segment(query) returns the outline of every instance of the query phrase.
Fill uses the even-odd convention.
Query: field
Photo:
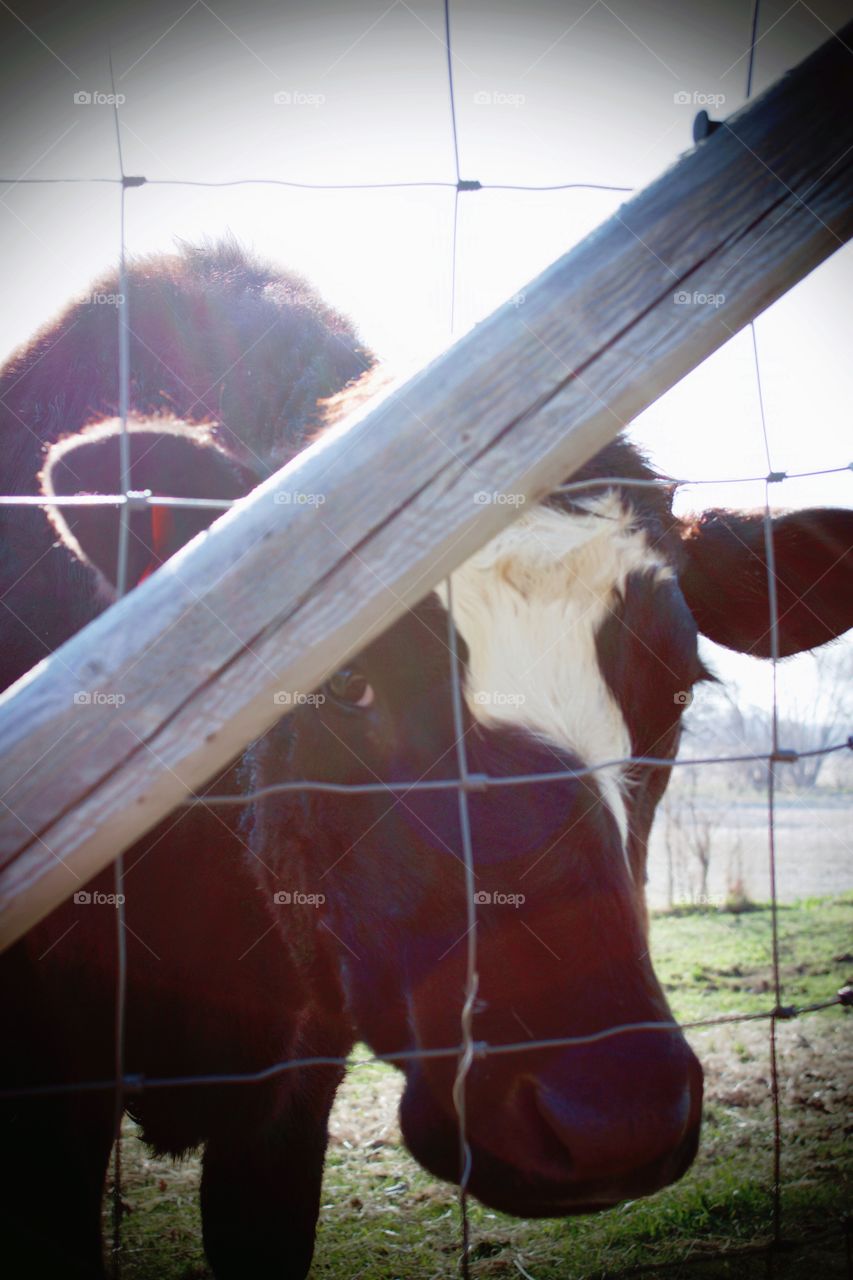
[[[672,824],[665,804],[675,800],[675,815],[685,818],[674,847],[673,903],[695,901],[701,891],[695,853],[697,837],[706,823],[711,844],[707,891],[713,904],[723,904],[738,881],[749,899],[766,902],[770,897],[767,810],[767,797],[759,792],[727,792],[721,789],[697,797],[695,812],[684,813],[685,786],[683,774],[673,781],[653,829],[649,852],[647,898],[652,909],[669,906],[667,834]],[[853,880],[853,832],[851,828],[850,791],[826,792],[813,789],[777,793],[775,805],[777,900],[789,903],[806,896],[831,894],[849,888]]]
[[[696,1030],[689,1036],[707,1072],[702,1151],[681,1183],[645,1200],[627,1203],[604,1215],[549,1222],[526,1222],[495,1214],[472,1202],[472,1276],[555,1280],[642,1275],[757,1278],[767,1275],[765,1257],[748,1251],[769,1237],[772,1219],[772,1115],[770,1103],[767,1021]],[[458,1275],[459,1219],[455,1191],[423,1174],[402,1148],[395,1116],[401,1078],[393,1069],[373,1064],[350,1071],[333,1113],[318,1244],[312,1276],[324,1280],[438,1280]],[[849,1011],[835,1008],[778,1025],[782,1134],[782,1228],[787,1247],[774,1258],[779,1280],[830,1280],[850,1274],[840,1220],[850,1203],[850,1106],[853,1099],[853,1044]],[[733,913],[688,907],[652,918],[652,951],[676,1016],[686,1022],[729,1012],[760,1012],[773,1004],[769,978],[770,913],[767,907]],[[126,1280],[196,1280],[209,1275],[201,1250],[197,1206],[198,1160],[177,1164],[151,1159],[127,1124],[122,1273]],[[781,905],[779,915],[784,1002],[801,1004],[824,999],[853,977],[853,893]]]

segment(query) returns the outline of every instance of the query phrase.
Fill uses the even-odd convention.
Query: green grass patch
[[[745,912],[731,913],[720,909],[685,908],[652,916],[651,951],[657,973],[676,1017],[683,1022],[730,1012],[756,1013],[774,1007],[772,967],[772,916],[766,904]],[[805,1005],[831,997],[853,972],[853,892],[831,898],[806,900],[777,907],[780,970],[783,1004]]]

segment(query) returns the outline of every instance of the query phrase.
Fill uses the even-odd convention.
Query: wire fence
[[[826,476],[852,470],[853,464],[790,473],[773,467],[765,415],[757,337],[751,323],[754,369],[767,470],[765,474],[694,480],[664,476],[654,480],[615,476],[562,484],[553,492],[564,495],[609,488],[764,483],[764,534],[767,572],[772,679],[772,733],[768,751],[674,760],[651,756],[631,756],[547,772],[495,777],[469,770],[465,747],[464,698],[458,667],[458,635],[454,618],[452,578],[447,580],[447,642],[450,658],[456,777],[443,779],[341,784],[301,777],[233,794],[205,793],[185,801],[186,806],[246,806],[271,795],[299,792],[360,795],[385,794],[400,799],[412,792],[456,791],[467,912],[465,979],[458,1043],[437,1048],[395,1051],[356,1058],[312,1056],[275,1062],[256,1072],[153,1077],[130,1073],[125,1068],[127,976],[123,857],[114,862],[114,880],[117,897],[114,1075],[107,1079],[2,1090],[3,1098],[57,1096],[106,1091],[115,1093],[115,1136],[113,1189],[113,1263],[117,1275],[120,1263],[122,1214],[121,1120],[127,1099],[152,1090],[259,1083],[297,1069],[335,1065],[351,1071],[376,1062],[400,1066],[416,1060],[455,1059],[457,1066],[452,1091],[459,1136],[458,1198],[461,1229],[460,1267],[463,1277],[469,1277],[470,1255],[468,1188],[472,1166],[465,1108],[472,1064],[490,1056],[584,1046],[636,1033],[688,1031],[747,1022],[767,1021],[773,1130],[772,1229],[769,1241],[723,1252],[726,1257],[765,1251],[771,1270],[775,1253],[782,1245],[782,1136],[776,1024],[833,1007],[853,1008],[853,987],[845,987],[822,1000],[798,1006],[784,1003],[780,963],[776,853],[776,766],[810,756],[825,756],[853,748],[853,736],[817,750],[798,752],[780,742],[778,702],[779,621],[770,502],[770,487],[786,480]],[[604,770],[634,766],[696,766],[766,761],[768,853],[770,884],[772,1005],[760,1012],[728,1014],[685,1022],[627,1022],[590,1034],[496,1043],[475,1040],[472,1020],[478,991],[478,920],[469,796],[477,791],[593,777]],[[120,511],[117,595],[128,590],[129,518],[133,511],[162,507],[225,511],[235,504],[230,500],[162,496],[131,489],[128,420],[130,409],[130,334],[126,246],[126,193],[143,185],[221,187],[255,184],[324,191],[443,187],[454,192],[452,215],[450,330],[455,324],[458,213],[461,194],[479,191],[559,191],[586,189],[628,193],[632,187],[578,182],[537,185],[486,183],[462,177],[459,158],[450,3],[443,0],[446,59],[455,174],[454,181],[338,183],[309,183],[267,178],[202,181],[148,178],[125,173],[118,105],[113,106],[119,177],[63,178],[0,178],[0,183],[103,183],[121,186],[119,259],[118,368],[120,435],[120,493],[46,498],[33,494],[0,496],[0,506],[52,508],[111,505]],[[747,99],[752,91],[760,0],[754,0],[746,81]],[[663,1270],[669,1263],[630,1268],[625,1274]],[[834,1233],[828,1230],[813,1238],[829,1239]]]

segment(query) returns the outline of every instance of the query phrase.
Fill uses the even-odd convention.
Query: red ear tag
[[[171,554],[170,550],[175,544],[175,534],[174,513],[169,507],[155,506],[150,506],[152,558],[138,580],[140,584],[157,569]]]

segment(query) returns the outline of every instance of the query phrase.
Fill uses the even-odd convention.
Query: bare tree
[[[809,655],[817,671],[817,695],[811,703],[793,703],[787,715],[779,720],[779,742],[800,752],[818,751],[847,738],[853,731],[853,645],[831,645]],[[826,755],[802,756],[791,767],[790,779],[795,786],[811,787],[816,784],[827,760]]]
[[[664,840],[667,856],[667,887],[669,908],[673,908],[676,898],[677,881],[681,882],[681,895],[692,903],[709,904],[708,883],[712,846],[712,820],[710,814],[700,806],[697,792],[698,780],[696,771],[691,769],[680,785],[670,787],[663,802]]]
[[[778,719],[779,746],[803,753],[821,751],[834,743],[844,741],[853,731],[853,645],[841,641],[805,656],[800,660],[812,663],[815,676],[813,695],[807,699],[802,696],[787,700]],[[744,701],[742,691],[721,685],[705,690],[689,712],[685,742],[686,753],[717,755],[767,753],[772,742],[772,711]],[[782,785],[800,788],[814,788],[826,766],[827,755],[806,755],[777,769],[777,780]],[[767,766],[764,760],[734,764],[727,774],[732,788],[741,789],[745,783],[760,791],[767,786]]]

